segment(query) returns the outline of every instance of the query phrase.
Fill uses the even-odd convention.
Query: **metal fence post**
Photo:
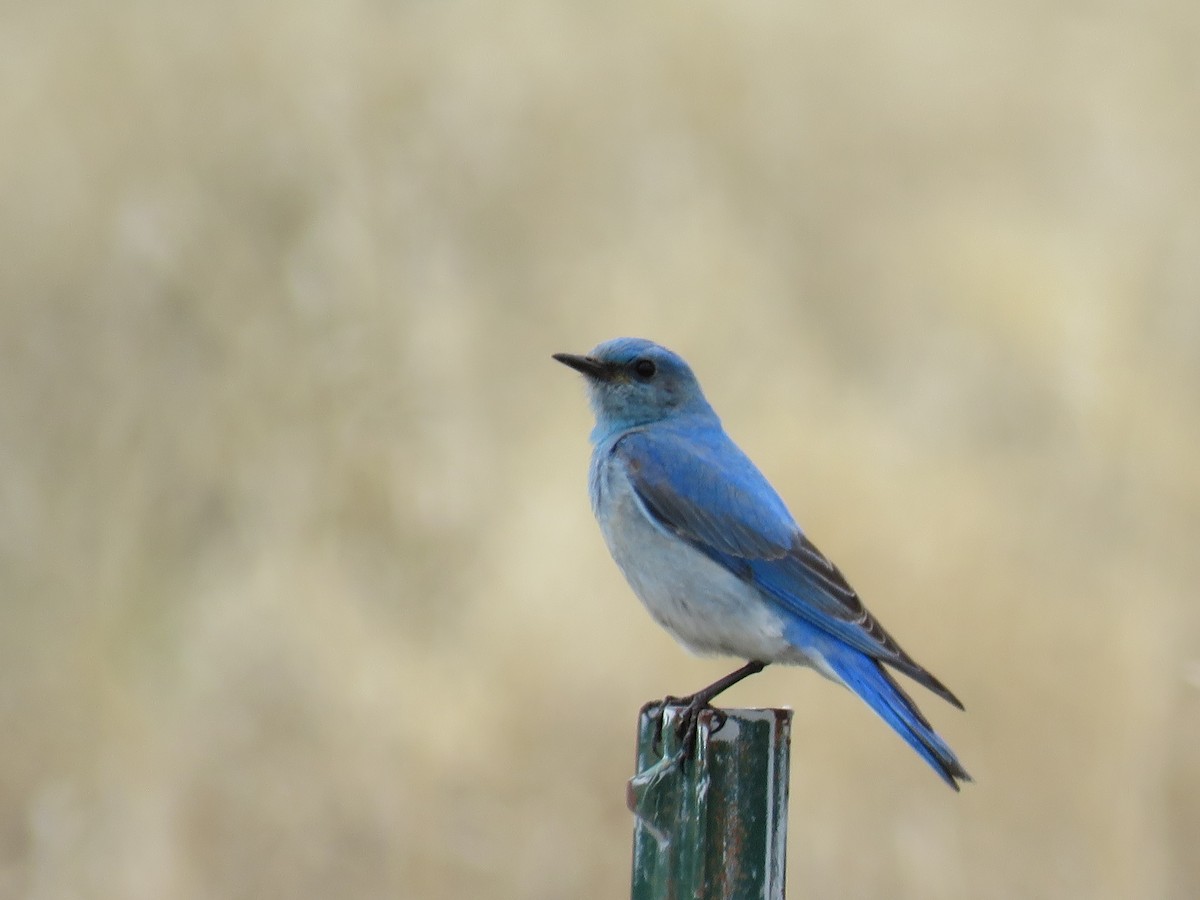
[[[629,781],[627,803],[635,815],[632,890],[634,900],[784,900],[791,711],[779,709],[724,709],[725,724],[714,732],[714,714],[706,709],[700,716],[694,754],[684,762],[675,726],[681,708],[651,703],[641,709],[638,722],[636,775]]]

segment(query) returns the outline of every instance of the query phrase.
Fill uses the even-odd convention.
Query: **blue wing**
[[[963,704],[931,674],[911,659],[870,613],[839,571],[802,533],[779,496],[745,454],[718,427],[685,430],[661,424],[654,429],[630,431],[617,440],[610,452],[624,467],[638,497],[653,520],[741,578],[757,585],[767,600],[873,658],[895,667],[961,709]]]

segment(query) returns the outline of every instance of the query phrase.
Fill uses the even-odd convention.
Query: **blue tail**
[[[850,648],[844,647],[825,656],[826,663],[848,687],[863,699],[883,719],[955,790],[959,790],[959,781],[973,781],[948,745],[938,736],[911,699],[877,660]]]

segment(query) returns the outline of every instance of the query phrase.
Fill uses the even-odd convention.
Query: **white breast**
[[[801,662],[796,651],[783,637],[783,622],[758,593],[757,589],[649,520],[620,464],[610,458],[596,471],[593,486],[594,509],[611,554],[632,587],[655,620],[692,652],[702,655],[726,655],[759,661]]]

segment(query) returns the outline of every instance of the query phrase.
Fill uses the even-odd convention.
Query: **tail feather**
[[[826,655],[825,662],[843,683],[863,699],[882,718],[955,790],[959,790],[959,781],[973,781],[946,742],[938,735],[907,694],[879,662],[860,652],[846,648],[842,652]]]

